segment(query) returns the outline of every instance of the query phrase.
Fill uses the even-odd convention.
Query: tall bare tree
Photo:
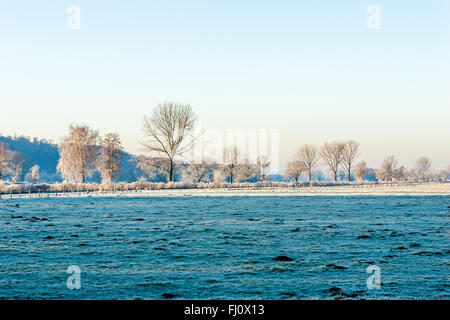
[[[319,152],[316,146],[314,145],[313,145],[306,144],[301,147],[300,148],[297,153],[297,158],[306,172],[307,173],[309,182],[311,182],[314,168],[316,167],[319,160]]]
[[[328,165],[330,171],[333,175],[334,181],[337,181],[339,170],[343,160],[344,143],[337,141],[329,143],[326,142],[321,149],[320,154],[325,163]]]
[[[349,181],[351,181],[351,171],[355,160],[359,157],[360,153],[360,147],[359,143],[353,140],[349,140],[345,142],[344,141],[344,145],[343,149],[342,154],[343,159],[342,160],[343,166],[347,174],[348,180]]]
[[[419,177],[420,180],[423,181],[427,180],[427,174],[431,168],[432,163],[430,159],[427,157],[423,156],[419,158],[418,158],[416,162],[416,167]]]
[[[288,177],[292,178],[297,185],[299,179],[305,170],[305,169],[302,164],[299,160],[293,160],[288,162],[287,167],[285,172],[285,176]]]
[[[71,181],[84,183],[86,181],[86,177],[90,177],[95,170],[96,166],[96,161],[98,150],[97,141],[98,143],[98,132],[93,130],[86,126],[75,126],[71,125],[69,128],[69,135],[63,138],[59,146],[60,159],[57,168],[61,173],[63,177]]]
[[[192,147],[192,141],[186,143],[186,138],[194,129],[196,119],[196,115],[190,105],[186,105],[169,102],[158,105],[153,110],[151,116],[144,116],[143,123],[143,130],[148,140],[143,144],[149,153],[157,153],[158,157],[167,161],[167,178],[168,182],[173,181],[174,168],[175,162],[175,157],[181,155]]]
[[[229,146],[224,148],[223,155],[223,161],[222,168],[224,172],[229,179],[230,183],[232,184],[237,173],[238,167],[241,163],[241,154],[237,146],[235,145],[233,146]]]
[[[116,133],[108,133],[101,139],[100,144],[100,153],[97,160],[98,168],[102,176],[103,181],[107,183],[112,183],[116,179],[122,168],[123,154],[123,148],[120,139],[119,135]]]
[[[266,156],[259,156],[257,159],[257,164],[259,176],[260,180],[265,181],[267,176],[267,171],[271,164],[271,163],[270,159]]]

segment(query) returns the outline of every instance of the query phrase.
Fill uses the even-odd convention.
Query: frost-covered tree
[[[91,176],[95,170],[98,150],[97,141],[98,143],[98,132],[93,130],[86,126],[71,126],[69,128],[69,135],[63,138],[58,148],[59,149],[60,157],[57,168],[61,173],[64,178],[72,182],[78,182],[85,183],[86,178]]]
[[[148,180],[155,181],[161,181],[165,178],[167,178],[167,174],[169,163],[166,159],[158,158],[154,158],[147,156],[141,155],[136,158],[137,168],[142,171]],[[174,164],[173,169],[173,174],[175,174],[175,169],[177,168]]]
[[[39,181],[40,176],[39,173],[40,167],[38,165],[34,165],[34,166],[30,168],[30,172],[31,178],[34,184],[37,184]]]
[[[394,169],[392,173],[392,179],[396,181],[404,181],[406,177],[406,170],[404,166],[400,166],[400,167]]]
[[[240,179],[245,180],[243,181],[248,182],[250,178],[254,177],[258,175],[260,171],[260,167],[256,164],[251,164],[248,159],[245,159],[244,162],[238,165],[237,175],[238,175]]]
[[[405,179],[408,181],[412,182],[417,181],[417,174],[415,169],[411,168],[407,170],[405,174]]]
[[[209,163],[203,159],[200,163],[193,161],[191,161],[184,172],[185,176],[184,180],[191,183],[198,183],[206,181],[211,181],[213,173],[217,166],[213,163]]]
[[[397,168],[397,161],[394,156],[387,156],[383,161],[381,168],[376,170],[376,176],[378,180],[383,181],[391,181],[394,177],[394,172]]]
[[[257,163],[258,175],[259,175],[258,179],[264,181],[266,180],[267,176],[267,171],[269,168],[271,164],[269,157],[265,156],[262,155],[257,158]]]
[[[11,177],[12,181],[15,182],[18,180],[22,173],[22,167],[25,161],[25,157],[22,153],[10,150],[8,144],[0,141],[0,181],[7,177]]]
[[[360,151],[360,147],[359,143],[353,140],[349,140],[344,142],[344,146],[342,152],[342,165],[347,175],[348,181],[351,181],[351,171],[355,160],[359,157]]]
[[[433,171],[432,178],[433,176],[433,181],[441,182],[445,182],[449,176],[448,172],[445,170],[438,170],[434,172]]]
[[[318,163],[319,159],[319,153],[318,148],[314,145],[313,145],[306,144],[301,147],[300,148],[297,153],[297,160],[299,160],[301,164],[308,176],[308,181],[311,182],[312,180],[313,172]]]
[[[194,129],[196,119],[196,115],[190,105],[186,105],[169,102],[157,105],[153,110],[151,116],[144,116],[143,123],[143,130],[147,138],[147,142],[143,143],[148,152],[152,154],[156,153],[157,157],[167,161],[167,182],[173,181],[174,174],[175,158],[181,155],[192,147],[192,141],[186,141],[188,136]]]
[[[101,174],[103,182],[112,183],[116,179],[122,168],[123,156],[123,148],[120,139],[119,135],[116,133],[107,133],[100,141],[100,152],[97,159],[98,169]]]
[[[286,176],[284,177],[292,178],[296,184],[298,181],[301,176],[305,170],[305,169],[302,164],[299,160],[292,160],[287,163],[287,167],[284,175]]]
[[[19,152],[12,152],[11,157],[10,165],[12,180],[13,183],[15,183],[19,180],[22,175],[23,165],[25,161],[25,155]]]
[[[357,181],[361,181],[365,179],[366,176],[368,171],[367,163],[364,161],[363,161],[356,165],[356,167],[354,173],[355,178]]]
[[[9,149],[9,145],[5,143],[1,142],[0,143],[0,182],[6,175],[11,163],[12,153]]]
[[[234,182],[235,176],[237,173],[238,167],[241,163],[241,155],[240,151],[236,145],[232,146],[229,146],[224,148],[223,155],[223,160],[222,169],[231,184]]]
[[[226,178],[225,174],[223,170],[223,168],[219,168],[213,172],[213,181],[216,183],[222,183],[224,182]]]
[[[431,168],[432,163],[430,159],[427,157],[423,157],[425,156],[418,158],[416,162],[416,168],[418,176],[421,181],[426,181],[428,178],[428,174]]]
[[[334,181],[337,181],[339,170],[341,165],[343,161],[343,152],[345,144],[339,141],[333,141],[335,142],[325,143],[321,149],[320,154],[322,158],[328,167],[330,171],[333,175]]]

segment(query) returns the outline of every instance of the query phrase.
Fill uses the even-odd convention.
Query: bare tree
[[[432,162],[431,161],[428,157],[423,157],[425,156],[418,158],[416,162],[416,167],[420,180],[423,181],[427,180],[427,175],[431,167]]]
[[[157,153],[158,157],[167,161],[167,177],[168,182],[173,181],[175,158],[181,155],[192,147],[192,141],[186,143],[186,137],[193,131],[196,119],[196,116],[190,105],[186,105],[169,102],[159,105],[153,109],[151,116],[144,116],[143,123],[143,129],[148,141],[144,145],[149,153]]]
[[[267,156],[259,156],[257,159],[257,163],[259,178],[260,180],[264,181],[266,180],[267,172],[266,172],[270,166],[272,164]]]
[[[100,144],[100,153],[97,160],[98,168],[102,176],[103,181],[107,183],[112,183],[116,179],[122,168],[123,154],[123,148],[120,139],[119,135],[116,133],[108,133],[101,139]]]
[[[185,172],[188,176],[188,180],[193,183],[199,183],[205,180],[209,177],[212,177],[214,171],[216,167],[217,166],[213,163],[209,163],[203,159],[201,163],[196,163],[195,161],[191,161],[187,168]]]
[[[241,163],[241,154],[237,146],[235,145],[233,146],[225,147],[223,153],[223,160],[222,169],[226,175],[229,179],[229,182],[232,184],[237,173],[239,163],[240,165]]]
[[[349,181],[351,181],[351,172],[354,161],[359,157],[360,151],[360,147],[359,143],[353,140],[349,140],[349,141],[344,142],[344,146],[342,152],[342,158],[343,156],[342,163],[344,168],[347,174],[348,180]]]
[[[311,182],[312,180],[313,171],[317,165],[317,164],[319,160],[319,152],[316,146],[314,145],[313,145],[306,144],[301,147],[300,148],[297,153],[297,158],[306,172],[308,176],[308,181]]]
[[[391,181],[394,177],[394,172],[397,168],[397,161],[394,156],[387,156],[383,161],[381,168],[376,170],[376,176],[378,180],[385,181]]]
[[[86,126],[71,126],[69,128],[69,135],[63,138],[59,146],[60,159],[57,168],[61,173],[63,177],[71,181],[85,183],[86,177],[90,177],[95,170],[98,146],[97,147],[98,137],[98,132],[93,130]]]
[[[343,160],[344,143],[337,141],[332,142],[324,144],[320,152],[321,157],[328,166],[330,171],[333,175],[335,181],[337,181],[339,170]]]
[[[302,164],[299,160],[293,160],[288,162],[287,167],[285,172],[285,176],[288,177],[292,178],[294,180],[295,184],[297,184],[299,179],[304,171],[305,171],[305,169]]]
[[[260,166],[256,164],[257,165],[249,163],[249,159],[245,159],[243,163],[238,165],[238,176],[240,177],[247,182],[248,182],[251,177],[257,176],[260,172]],[[269,164],[270,166],[270,161]]]
[[[406,177],[406,170],[404,166],[400,166],[400,167],[394,169],[392,173],[392,179],[396,181],[404,181]]]

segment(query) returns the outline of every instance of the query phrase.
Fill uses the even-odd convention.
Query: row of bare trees
[[[174,175],[177,167],[183,169],[182,179],[194,183],[205,181],[215,181],[226,180],[232,183],[236,181],[249,181],[253,176],[265,182],[270,164],[269,158],[265,156],[260,156],[256,164],[250,163],[248,159],[243,157],[237,146],[229,146],[224,149],[221,164],[207,162],[203,158],[200,163],[191,162],[188,166],[176,164],[176,159],[192,148],[195,139],[189,138],[194,129],[197,116],[190,105],[167,102],[155,107],[150,116],[145,116],[143,120],[143,129],[146,139],[143,144],[149,156],[139,156],[137,160],[138,167],[152,177],[158,174],[166,175],[168,183],[174,181]],[[320,148],[311,144],[306,144],[299,148],[294,159],[288,163],[285,175],[297,182],[303,174],[308,181],[312,181],[314,172],[319,165],[326,165],[334,181],[338,180],[340,173],[344,172],[348,181],[352,181],[352,173],[356,180],[363,180],[370,174],[383,181],[402,180],[406,176],[404,167],[398,167],[394,157],[387,157],[383,162],[381,168],[376,170],[368,168],[364,161],[355,166],[356,161],[360,155],[360,144],[354,140],[326,142]],[[112,182],[120,170],[120,164],[122,148],[118,134],[109,134],[100,140],[100,148],[97,147],[98,137],[98,132],[91,130],[87,127],[75,127],[71,126],[69,137],[64,138],[60,146],[61,159],[58,168],[64,176],[69,179],[84,182],[87,175],[91,175],[94,170],[98,169],[102,174],[103,179]],[[432,163],[426,156],[417,160],[416,179],[425,180]]]
[[[445,181],[449,172],[443,170],[433,171],[431,170],[432,162],[428,157],[423,156],[418,158],[415,165],[415,168],[408,169],[403,166],[399,166],[398,162],[394,156],[389,156],[384,159],[380,168],[375,170],[368,168],[365,162],[358,165],[355,171],[355,178],[362,181],[364,178],[370,171],[374,173],[378,181],[417,181],[421,182],[432,181]]]
[[[155,158],[140,155],[137,160],[138,167],[151,179],[155,179],[158,174],[166,176],[168,182],[170,182],[171,174],[173,179],[176,173],[181,173],[181,179],[183,182],[197,184],[201,182],[222,182],[226,180],[231,183],[243,181],[247,183],[250,179],[255,178],[260,181],[266,181],[271,163],[268,157],[264,156],[259,156],[256,163],[250,163],[249,159],[243,157],[241,152],[237,146],[233,145],[223,149],[223,160],[219,163],[203,159],[200,161],[191,161],[187,163],[173,161],[170,165],[170,160],[159,157]]]
[[[194,183],[226,180],[231,183],[238,181],[248,181],[255,177],[261,181],[266,181],[271,163],[267,156],[260,156],[254,164],[243,156],[236,145],[229,146],[224,149],[222,163],[212,163],[202,159],[200,163],[192,162],[187,165],[176,163],[176,159],[192,148],[195,138],[191,138],[194,129],[197,116],[190,105],[167,102],[155,107],[151,114],[143,118],[143,129],[146,139],[142,144],[149,155],[137,157],[137,167],[146,173],[151,178],[158,174],[166,176],[168,182],[173,182],[176,170],[183,169],[182,179]],[[71,125],[67,136],[63,138],[58,146],[60,157],[57,168],[67,181],[84,183],[96,171],[100,171],[103,182],[113,183],[122,169],[123,149],[118,133],[109,133],[100,138],[99,132],[84,126]],[[356,161],[360,155],[360,144],[354,140],[326,142],[320,148],[311,144],[305,144],[298,149],[293,160],[288,162],[285,175],[297,182],[304,175],[308,181],[312,181],[315,170],[323,164],[327,167],[334,181],[344,172],[348,181],[352,181],[352,173],[356,180],[363,180],[370,174],[383,181],[400,180],[413,176],[411,171],[399,166],[393,156],[385,158],[380,169],[375,170],[368,167],[364,161],[355,166]],[[22,163],[20,154],[8,150],[8,146],[0,143],[0,181],[7,168],[14,168],[20,176]],[[417,160],[416,169],[414,168],[415,180],[427,181],[432,162],[424,156]],[[34,168],[34,177],[38,176],[39,168]]]
[[[347,176],[348,181],[351,181],[352,174],[352,170],[355,160],[359,157],[360,151],[360,147],[358,142],[352,140],[342,141],[327,142],[320,148],[314,145],[306,144],[298,149],[295,159],[289,162],[286,169],[285,176],[292,178],[296,183],[305,172],[308,179],[311,183],[314,170],[318,167],[321,159],[332,174],[334,181],[337,181],[340,170],[344,170]]]
[[[337,181],[341,172],[344,172],[348,181],[352,181],[352,173],[355,180],[360,181],[371,178],[380,181],[417,181],[421,182],[432,181],[445,181],[450,172],[450,170],[431,171],[431,160],[427,157],[421,157],[417,159],[415,168],[406,169],[404,166],[399,166],[395,156],[389,156],[384,159],[379,169],[368,168],[367,163],[363,161],[354,166],[354,164],[360,153],[359,149],[359,145],[356,141],[351,140],[347,141],[337,141],[329,143],[325,143],[320,149],[313,145],[303,145],[298,151],[295,159],[289,162],[285,174],[286,177],[290,177],[297,182],[303,174],[311,182],[314,170],[319,166],[321,159],[328,168],[334,180]]]
[[[75,126],[71,125],[69,129],[69,135],[63,138],[59,146],[60,157],[57,168],[65,179],[72,182],[76,182],[85,183],[87,177],[91,177],[94,171],[98,170],[101,174],[104,182],[109,183],[113,182],[122,169],[123,149],[118,133],[109,133],[100,138],[98,131],[93,130],[86,126]]]
[[[147,140],[143,144],[150,156],[151,157],[141,157],[139,163],[140,168],[147,172],[155,170],[166,173],[168,183],[174,180],[175,160],[178,156],[182,156],[186,151],[190,150],[195,139],[187,139],[193,131],[197,116],[190,105],[179,104],[168,102],[159,105],[155,108],[150,116],[145,116],[143,122],[143,130]],[[267,171],[270,166],[270,162],[268,158],[264,156],[260,156],[256,164],[251,164],[248,159],[243,159],[240,151],[236,145],[226,147],[223,152],[223,160],[221,164],[207,163],[204,159],[199,163],[195,163],[191,162],[184,173],[193,183],[199,183],[207,177],[212,175],[219,179],[220,174],[225,175],[231,184],[238,179],[247,181],[251,178],[255,176],[264,181],[267,175]]]

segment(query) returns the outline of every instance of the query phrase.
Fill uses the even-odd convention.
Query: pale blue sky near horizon
[[[402,165],[413,166],[417,157],[424,155],[431,157],[435,168],[446,168],[450,163],[450,0],[412,1],[331,1],[198,1],[96,1],[78,0],[2,1],[0,8],[0,134],[34,136],[59,142],[70,124],[87,124],[103,133],[118,132],[127,151],[141,154],[139,142],[143,140],[141,120],[158,102],[175,101],[192,104],[204,127],[216,129],[237,128],[255,128],[280,129],[280,160],[286,163],[300,145],[307,143],[321,144],[326,141],[338,139],[355,139],[361,143],[361,160],[366,160],[371,167],[378,167],[385,156],[395,154]],[[66,27],[67,9],[71,4],[81,7],[81,30],[71,30]],[[366,8],[377,4],[381,10],[381,30],[368,30]]]

